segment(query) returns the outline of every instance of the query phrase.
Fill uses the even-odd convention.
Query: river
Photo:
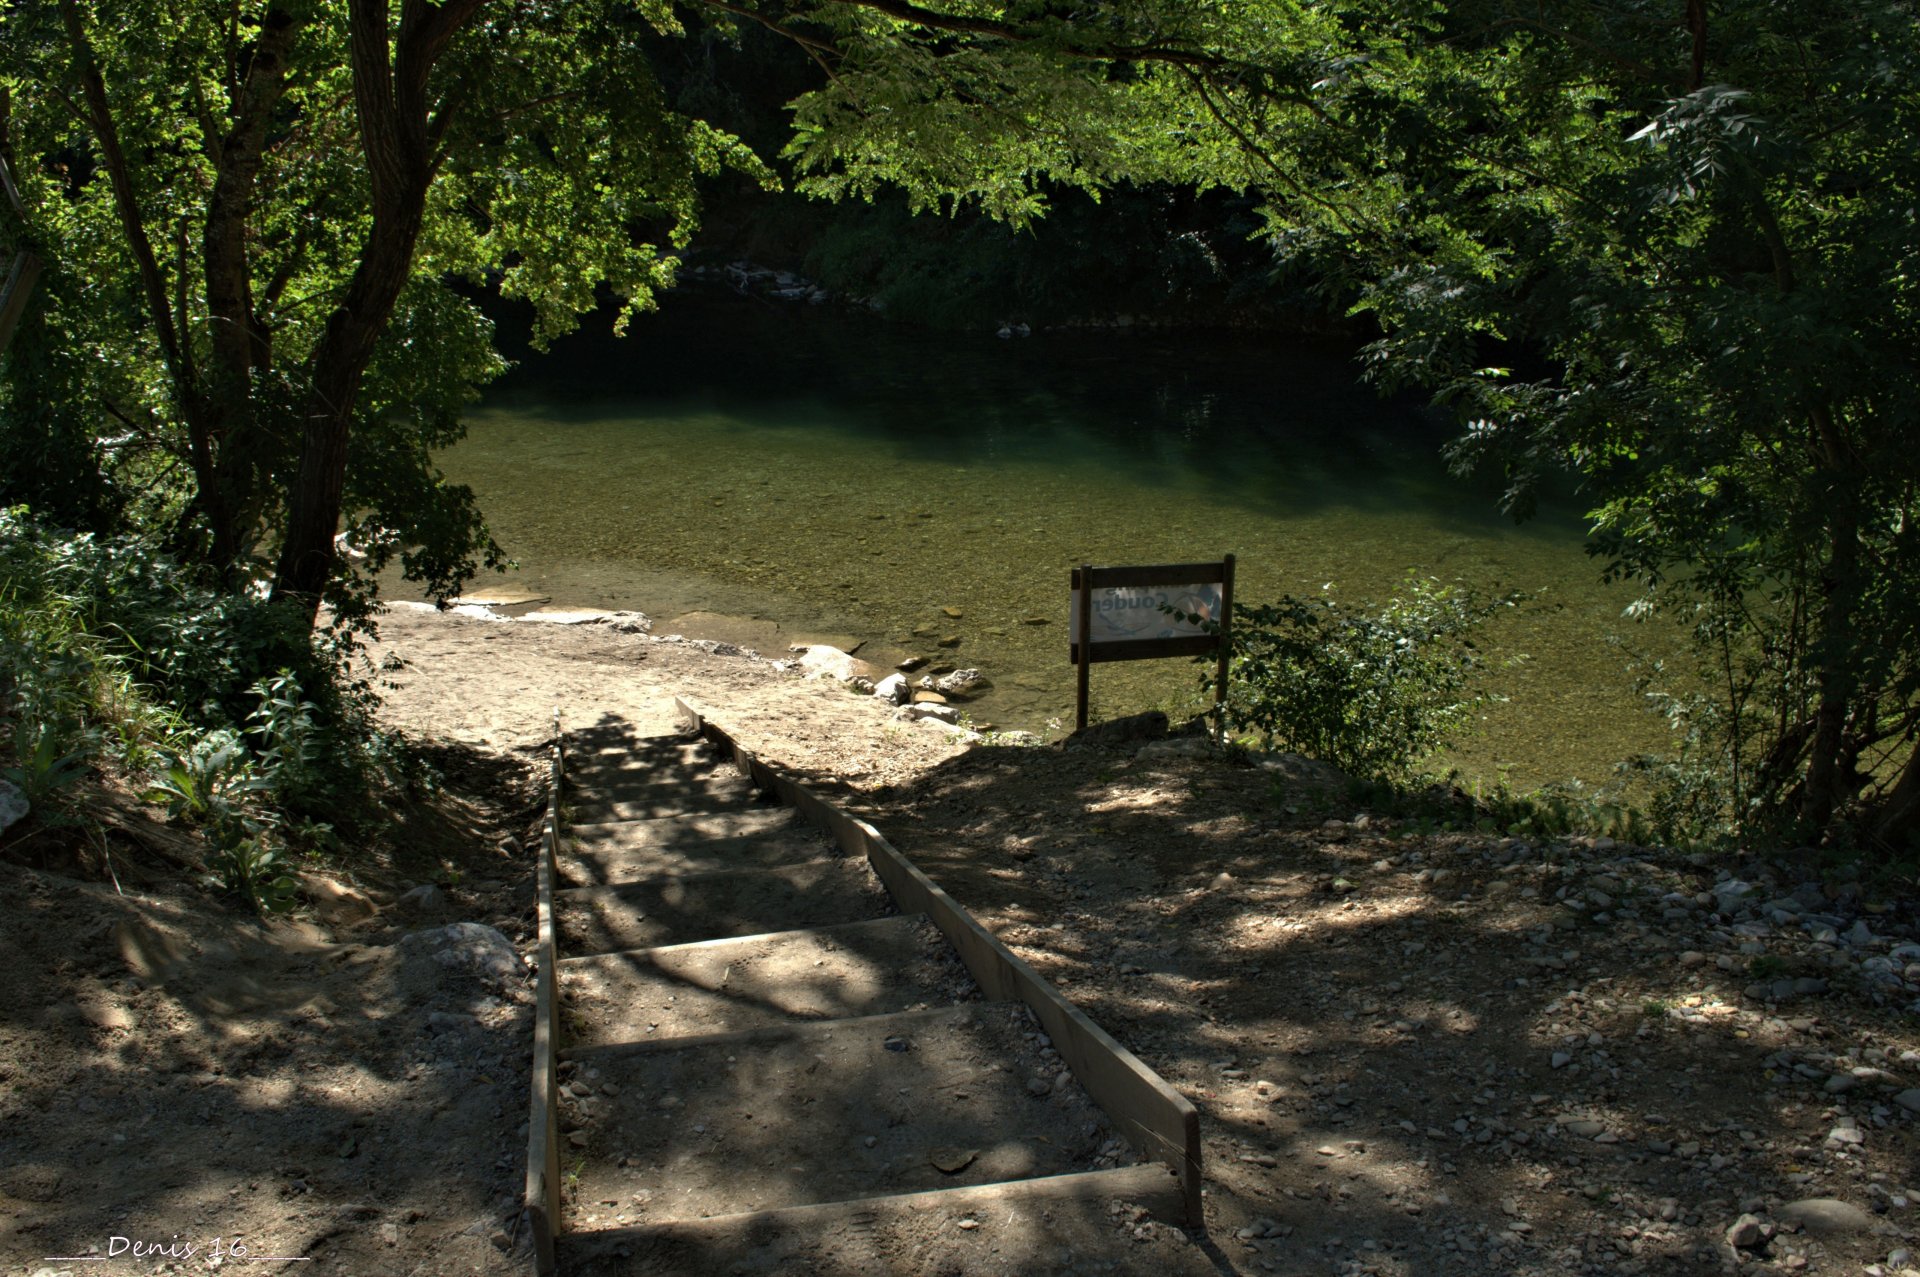
[[[1359,382],[1351,351],[1299,339],[1116,331],[1037,333],[1027,339],[914,330],[839,310],[685,289],[616,340],[598,326],[525,358],[469,415],[470,437],[439,458],[450,477],[474,487],[500,541],[520,565],[508,582],[565,604],[641,609],[670,631],[727,635],[729,617],[780,623],[782,639],[826,636],[866,642],[860,655],[888,663],[909,652],[982,670],[994,686],[969,712],[1002,728],[1072,721],[1074,678],[1067,657],[1068,572],[1073,565],[1198,561],[1236,554],[1242,602],[1329,589],[1343,601],[1384,596],[1414,574],[1532,597],[1488,632],[1495,668],[1479,729],[1444,761],[1480,783],[1606,782],[1618,758],[1663,744],[1664,730],[1635,689],[1628,653],[1672,649],[1672,633],[1622,620],[1630,590],[1602,585],[1573,500],[1519,527],[1497,512],[1495,487],[1451,477],[1440,454],[1450,429],[1412,401],[1385,401]],[[1095,666],[1092,701],[1096,718],[1181,705],[1193,698],[1197,668],[1178,660]]]

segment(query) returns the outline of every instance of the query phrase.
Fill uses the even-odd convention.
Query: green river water
[[[860,655],[887,666],[907,653],[982,670],[994,686],[969,712],[1000,727],[1038,728],[1073,717],[1074,677],[1067,656],[1068,572],[1073,565],[1198,561],[1236,554],[1240,601],[1333,588],[1345,600],[1384,595],[1412,573],[1537,595],[1488,634],[1502,666],[1480,732],[1449,757],[1471,778],[1528,786],[1576,777],[1602,783],[1619,757],[1663,744],[1661,726],[1634,691],[1625,652],[1670,646],[1671,636],[1620,619],[1630,593],[1599,583],[1599,564],[1584,553],[1576,505],[1519,527],[1496,512],[1493,489],[1450,477],[1439,453],[1449,430],[1411,404],[1386,402],[1358,383],[1351,351],[1297,340],[1120,332],[1037,334],[1026,340],[912,331],[824,308],[689,291],[671,296],[624,339],[583,333],[523,362],[470,416],[470,437],[439,459],[451,478],[471,485],[518,570],[504,582],[570,605],[640,609],[657,619],[655,631],[730,637],[728,617],[779,622],[782,642],[824,634],[866,641]],[[1186,660],[1096,665],[1091,686],[1096,719],[1191,699],[1198,671]]]

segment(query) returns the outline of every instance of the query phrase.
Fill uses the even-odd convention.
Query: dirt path
[[[305,1274],[506,1273],[525,1263],[513,1230],[524,1155],[526,979],[486,937],[447,924],[486,923],[523,951],[530,937],[530,860],[505,838],[533,827],[527,768],[560,704],[578,729],[605,712],[664,727],[671,694],[690,694],[760,754],[848,800],[1108,1029],[1201,1106],[1209,1147],[1208,1220],[1216,1269],[1251,1274],[1906,1272],[1920,1194],[1920,957],[1912,902],[1770,857],[1711,864],[1667,851],[1575,839],[1439,832],[1349,809],[1304,769],[1265,770],[1217,758],[1191,740],[959,751],[934,729],[892,723],[872,700],[701,647],[588,628],[395,613],[382,646],[412,661],[388,695],[391,720],[433,738],[465,807],[418,814],[406,840],[425,849],[412,864],[365,865],[359,885],[381,911],[371,919],[260,929],[201,892],[155,880],[115,889],[0,863],[0,914],[11,961],[0,965],[0,1273],[203,1271],[212,1239],[244,1234],[257,1253],[312,1255]],[[133,1267],[43,1259],[105,1251],[116,1234],[198,1247],[195,1257]],[[445,913],[404,916],[399,895],[438,876]],[[1130,1220],[1148,1247],[1159,1225]]]

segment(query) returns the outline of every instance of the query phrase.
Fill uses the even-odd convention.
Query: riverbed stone
[[[905,676],[896,672],[879,681],[874,687],[873,694],[876,698],[898,705],[906,703],[911,697],[911,690]]]
[[[808,645],[799,653],[797,664],[810,677],[824,677],[846,682],[854,678],[859,672],[858,662],[849,654],[837,648],[821,644]]]
[[[1797,1224],[1813,1235],[1820,1237],[1842,1236],[1866,1230],[1873,1225],[1873,1215],[1857,1206],[1837,1198],[1810,1198],[1787,1203],[1774,1214],[1782,1221]]]
[[[988,684],[986,678],[978,669],[963,668],[955,670],[932,681],[932,689],[950,697],[957,696],[970,696],[986,689]]]
[[[646,613],[615,613],[604,621],[610,630],[616,634],[653,634],[653,617]]]

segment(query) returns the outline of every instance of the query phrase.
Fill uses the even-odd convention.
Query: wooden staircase
[[[1199,1142],[1193,1107],[1064,1000],[868,826],[760,763],[685,704],[686,733],[642,737],[609,720],[558,745],[540,872],[539,991],[527,1201],[541,1274],[720,1273],[735,1271],[912,1271],[1015,1245],[1062,1262],[1112,1243],[1113,1221],[1141,1214],[1198,1225]]]

